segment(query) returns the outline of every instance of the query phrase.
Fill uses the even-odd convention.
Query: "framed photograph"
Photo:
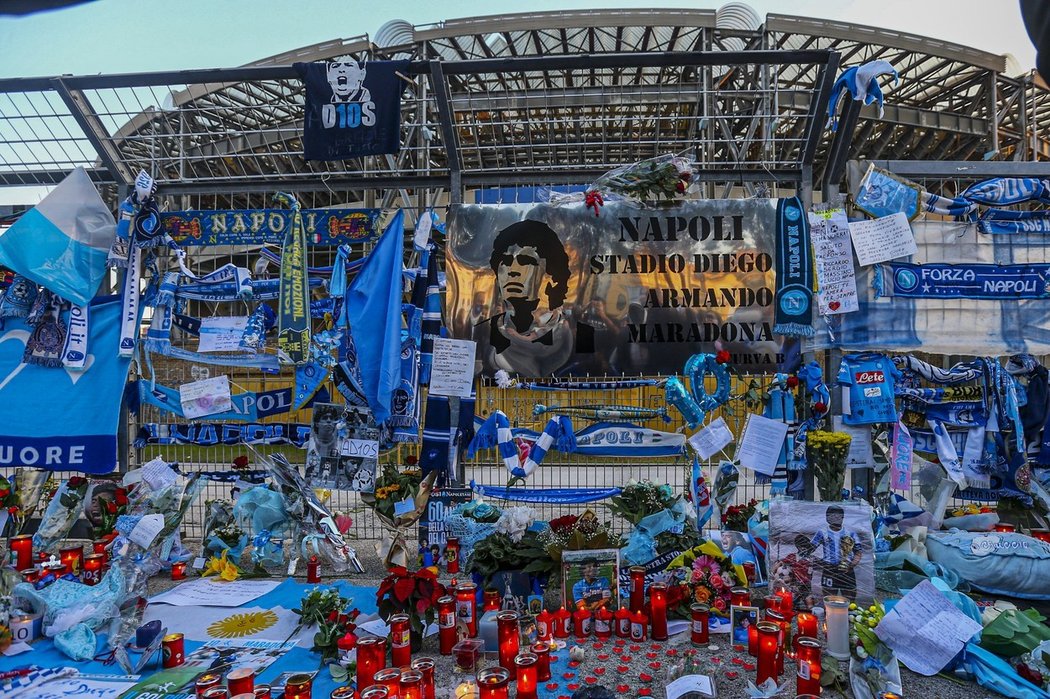
[[[748,645],[749,628],[757,624],[759,619],[759,608],[754,606],[739,606],[731,608],[730,622],[731,626],[732,643],[738,645]]]
[[[754,571],[755,582],[763,582],[762,570],[751,540],[748,534],[739,531],[725,530],[719,532],[719,545],[723,552],[734,564],[744,566],[751,565]]]
[[[875,596],[873,542],[870,522],[872,515],[871,507],[865,502],[818,502],[775,500],[770,503],[768,551],[768,578],[771,591],[783,587],[791,589],[797,608],[808,609],[818,604],[825,595],[840,594],[862,605],[868,605]]]
[[[563,602],[566,609],[576,609],[581,603],[592,612],[604,607],[612,611],[619,607],[619,597],[617,579],[619,568],[619,549],[602,549],[600,550],[563,551],[562,560]]]
[[[313,487],[335,488],[338,475],[341,442],[340,425],[343,413],[343,406],[330,403],[314,403],[311,424],[311,434],[305,446],[306,452],[306,466],[305,473],[306,479]]]

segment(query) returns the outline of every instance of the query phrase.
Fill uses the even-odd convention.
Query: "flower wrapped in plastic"
[[[58,543],[66,537],[83,511],[85,497],[88,487],[87,478],[75,476],[61,484],[45,510],[38,529],[33,538],[33,548],[37,550],[53,552]]]
[[[213,556],[227,555],[232,561],[239,561],[248,543],[248,535],[235,524],[232,523],[226,526],[213,530],[204,545],[204,550]]]
[[[515,543],[520,542],[524,534],[535,519],[535,512],[527,506],[517,506],[504,509],[502,514],[495,524],[496,531],[505,534]]]
[[[879,639],[874,630],[885,614],[885,609],[881,602],[877,602],[866,608],[850,603],[850,648],[851,654],[849,670],[851,688],[854,696],[858,699],[872,699],[883,696],[886,692],[902,693],[899,663],[893,651]]]
[[[234,505],[228,501],[220,499],[215,500],[208,500],[205,504],[205,514],[201,544],[204,545],[215,529],[228,526],[234,522]]]
[[[813,472],[822,501],[829,501],[833,502],[841,500],[846,468],[846,461],[852,439],[849,434],[816,430],[809,432],[806,445],[807,461]]]
[[[725,618],[729,616],[732,587],[747,585],[747,579],[742,566],[733,563],[713,541],[706,542],[684,553],[670,562],[667,567],[669,588],[668,611],[681,618],[690,618],[690,606],[694,603],[708,604],[712,614]]]
[[[128,512],[136,516],[159,515],[163,518],[162,528],[146,550],[147,555],[156,558],[161,565],[168,565],[174,560],[185,560],[191,555],[179,542],[179,528],[189,508],[196,500],[205,482],[198,473],[185,477],[177,474],[175,478],[152,484],[144,480],[138,483],[129,496]],[[118,525],[122,518],[118,518]]]
[[[414,555],[415,545],[410,554],[407,542],[411,529],[424,513],[438,472],[433,471],[423,478],[420,471],[412,469],[400,471],[393,464],[385,464],[381,475],[377,480],[374,493],[361,493],[362,500],[371,507],[384,530],[383,538],[376,543],[376,550],[386,567],[400,566],[406,568]]]
[[[20,518],[19,529],[13,534],[19,534],[25,522],[33,516],[39,507],[46,483],[49,477],[49,472],[41,469],[31,469],[19,467],[15,469],[13,482],[19,509]]]
[[[582,196],[584,205],[598,216],[605,202],[619,198],[637,202],[673,201],[683,198],[693,184],[695,174],[691,163],[687,158],[670,154],[664,154],[611,170],[597,179]],[[581,195],[559,195],[552,193],[550,198],[553,203],[579,202]]]

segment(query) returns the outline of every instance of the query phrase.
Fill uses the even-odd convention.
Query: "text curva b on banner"
[[[522,376],[605,374],[674,374],[693,353],[729,350],[735,365],[756,370],[770,369],[782,361],[782,338],[774,334],[774,238],[777,199],[691,201],[672,208],[644,209],[625,202],[607,202],[598,217],[581,205],[462,205],[451,208],[447,223],[448,323],[453,337],[477,341],[476,370],[489,376],[501,369]]]

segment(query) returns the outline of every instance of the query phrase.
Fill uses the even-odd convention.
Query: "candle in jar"
[[[435,699],[435,694],[436,690],[434,673],[436,664],[434,658],[424,657],[413,659],[411,666],[412,669],[418,671],[422,676],[422,699]]]
[[[447,595],[441,597],[437,600],[439,633],[439,651],[441,655],[450,655],[456,642],[456,607],[455,598]]]
[[[479,689],[479,699],[509,699],[508,689],[509,677],[509,672],[506,668],[500,667],[492,667],[480,671],[477,676],[477,682]]]
[[[645,569],[640,566],[633,566],[629,569],[630,579],[630,600],[629,609],[632,613],[637,612],[642,610],[644,606],[645,580]]]
[[[774,597],[778,600],[778,604],[776,608],[785,618],[790,619],[793,615],[794,604],[793,601],[793,593],[787,587],[782,587],[775,590]]]
[[[777,680],[777,660],[779,653],[779,647],[780,629],[778,625],[770,622],[761,622],[757,623],[758,645],[756,685],[760,685],[768,679]]]
[[[1030,536],[1038,540],[1043,542],[1050,543],[1050,530],[1046,529],[1030,529]]]
[[[694,645],[707,645],[709,642],[709,613],[710,609],[708,605],[700,604],[694,604],[690,606],[691,618],[691,640]]]
[[[33,537],[30,535],[20,535],[11,538],[9,544],[9,552],[15,569],[20,571],[33,567]]]
[[[550,646],[548,642],[537,642],[530,647],[531,653],[536,656],[537,660],[536,666],[537,672],[537,682],[545,682],[551,679],[550,664]]]
[[[748,627],[748,652],[751,657],[757,657],[758,653],[758,632],[755,624],[750,624]]]
[[[1000,522],[994,526],[993,530],[996,532],[1008,533],[1015,532],[1016,528],[1014,525]]]
[[[801,612],[796,616],[796,620],[799,638],[807,637],[808,638],[818,638],[817,618],[813,613]]]
[[[386,639],[370,637],[358,639],[357,648],[357,688],[361,690],[372,685],[374,674],[386,665]]]
[[[312,675],[301,673],[290,676],[287,680],[284,693],[284,699],[311,699],[312,691]]]
[[[573,630],[575,637],[579,640],[585,640],[590,636],[592,613],[586,609],[584,602],[580,602],[576,611],[572,614],[573,620]]]
[[[79,576],[82,568],[83,560],[83,545],[78,545],[60,549],[59,556],[60,561],[66,568],[66,572]]]
[[[341,687],[338,687],[331,692],[329,699],[358,699],[358,695],[352,687],[348,686]],[[252,699],[256,699],[253,696]],[[236,699],[236,697],[232,698]]]
[[[821,691],[821,647],[818,641],[809,637],[798,638],[798,656],[796,686],[796,694],[808,694],[819,695]]]
[[[226,677],[227,686],[231,695],[250,693],[254,694],[254,680],[255,674],[253,669],[249,668],[235,668],[228,673]]]
[[[454,690],[453,699],[478,699],[478,686],[472,681],[468,681],[460,684]]]
[[[594,633],[597,638],[603,640],[610,638],[613,630],[614,614],[610,610],[603,606],[594,615]]]
[[[401,672],[399,668],[395,667],[389,667],[380,670],[373,675],[373,684],[385,687],[391,695],[396,697],[400,691],[400,680]]]
[[[422,682],[422,674],[418,671],[409,669],[401,672],[399,682],[399,699],[423,699]]]
[[[784,673],[784,662],[788,640],[788,635],[787,630],[790,624],[779,611],[767,610],[765,617],[765,621],[775,624],[779,628],[778,639],[777,672],[778,677]]]
[[[750,590],[745,587],[735,587],[730,589],[731,601],[731,606],[751,606],[751,601]]]
[[[501,599],[499,591],[495,589],[487,589],[483,591],[483,605],[482,612],[493,610],[499,611],[501,608]]]
[[[109,543],[107,540],[102,539],[93,541],[92,545],[93,553],[101,555],[103,558],[103,563],[105,564],[108,556],[107,547]]]
[[[666,583],[659,582],[651,584],[649,589],[650,603],[650,614],[651,636],[652,640],[667,640],[668,636],[667,625],[667,587]]]
[[[756,577],[756,567],[754,563],[749,561],[746,561],[741,565],[745,573],[745,577],[749,585],[753,585]]]
[[[457,619],[465,624],[470,637],[476,637],[478,632],[477,615],[476,584],[469,582],[460,584],[456,588],[456,611]]]
[[[396,695],[391,695],[385,686],[372,685],[361,691],[359,695],[359,699],[396,699]]]
[[[316,555],[312,555],[308,561],[307,566],[307,583],[312,584],[317,584],[321,582],[321,579],[319,573],[319,561]]]
[[[515,659],[515,667],[517,690],[517,699],[537,699],[538,674],[537,669],[538,657],[530,653],[521,653]]]
[[[411,640],[410,621],[407,614],[394,614],[389,618],[391,653],[391,661],[393,666],[400,667],[409,666],[411,661]]]
[[[826,623],[827,652],[833,657],[840,660],[849,659],[849,617],[848,612],[849,600],[841,596],[833,595],[824,597],[824,604]]]
[[[631,614],[631,640],[636,641],[642,641],[646,639],[646,634],[648,623],[648,617],[641,611]]]
[[[173,562],[171,569],[171,580],[178,581],[186,579],[186,562]]]
[[[630,638],[631,615],[627,608],[621,606],[614,615],[614,627],[616,635],[621,638]]]
[[[217,687],[212,687],[205,690],[199,695],[201,699],[229,699],[230,695],[226,687],[222,686],[215,686]]]
[[[545,608],[536,617],[537,631],[538,641],[549,641],[553,636],[553,616]]]
[[[514,659],[519,653],[520,636],[518,623],[519,615],[513,611],[505,611],[499,613],[497,617],[498,645],[498,654],[501,667],[505,667],[511,678],[514,678]]]
[[[254,694],[254,699],[272,699],[271,692],[271,686],[268,684],[257,684],[254,689],[253,696]]]
[[[40,623],[41,616],[29,614],[11,614],[9,621],[9,629],[11,633],[13,641],[18,642],[30,643],[36,639]]]
[[[445,550],[446,569],[449,574],[454,574],[459,572],[459,541],[457,537],[448,537],[446,541]]]
[[[97,554],[90,554],[85,557],[80,581],[86,585],[92,586],[98,584],[102,579],[104,563],[104,556]]]
[[[567,611],[563,605],[553,616],[554,618],[553,634],[555,639],[565,639],[569,637],[571,629],[572,614]]]

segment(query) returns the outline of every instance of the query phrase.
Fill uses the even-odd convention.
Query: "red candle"
[[[173,562],[171,570],[171,580],[177,581],[186,579],[186,562]]]
[[[446,541],[445,550],[446,569],[449,574],[459,573],[459,542],[457,537],[448,537]]]
[[[62,564],[66,566],[66,571],[70,572],[74,575],[79,575],[81,571],[83,563],[83,545],[78,545],[60,549],[59,558]]]
[[[31,584],[35,583],[39,576],[38,571],[34,568],[28,568],[19,572],[22,578],[22,581]],[[94,584],[93,582],[88,584]]]
[[[644,605],[645,575],[645,568],[638,566],[633,566],[629,569],[630,579],[630,604],[629,608],[632,613],[641,611]]]
[[[821,646],[817,640],[807,637],[798,638],[798,657],[796,694],[804,694],[821,695]]]
[[[755,581],[756,575],[756,568],[753,562],[748,561],[741,564],[743,569],[745,573],[745,577],[749,585],[753,585]]]
[[[386,687],[374,685],[365,689],[360,692],[359,699],[396,699],[396,695],[390,695]]]
[[[690,606],[691,616],[691,640],[694,645],[707,645],[709,642],[709,606],[702,604],[694,604]]]
[[[226,675],[227,687],[231,695],[250,693],[254,694],[254,670],[250,668],[235,668]]]
[[[104,556],[99,554],[89,554],[84,558],[83,571],[81,577],[81,581],[85,584],[91,586],[98,584],[101,580],[103,574]]]
[[[363,689],[372,685],[374,675],[386,665],[386,640],[382,638],[365,637],[359,640],[357,646],[357,686],[359,690]]]
[[[530,653],[521,653],[515,659],[515,666],[517,690],[516,699],[537,699],[538,670],[537,665],[538,661],[537,656]]]
[[[634,642],[646,640],[646,632],[648,624],[648,617],[641,611],[631,614],[631,638]]]
[[[307,564],[307,583],[312,584],[316,584],[321,582],[319,571],[319,562],[316,555],[312,555]]]
[[[399,680],[399,699],[423,699],[422,681],[423,677],[421,672],[409,669],[401,672]]]
[[[603,606],[594,615],[594,632],[596,637],[603,640],[611,637],[613,628],[615,614]]]
[[[514,676],[514,660],[519,652],[520,635],[519,628],[519,617],[516,611],[504,611],[496,615],[498,647],[500,666],[505,668],[513,679]]]
[[[482,612],[493,611],[499,611],[501,607],[501,600],[499,591],[494,589],[486,589],[483,593],[483,607]]]
[[[411,661],[411,644],[410,621],[407,614],[394,614],[389,619],[391,646],[391,661],[393,666],[400,667],[409,666]]]
[[[766,621],[777,625],[779,629],[779,649],[777,667],[778,676],[783,674],[783,662],[790,643],[790,621],[787,620],[784,615],[777,611],[767,610],[765,618]],[[790,657],[794,657],[793,650],[790,654]]]
[[[774,593],[778,603],[775,609],[785,616],[789,620],[793,615],[793,594],[788,588],[780,588]]]
[[[530,649],[532,654],[537,657],[537,682],[545,682],[551,679],[550,664],[550,645],[546,642],[539,642],[532,645]]]
[[[508,691],[509,673],[507,669],[500,667],[493,667],[480,671],[477,675],[477,680],[479,691],[479,699],[509,699]]]
[[[777,680],[779,676],[777,672],[777,660],[779,655],[780,629],[778,625],[768,622],[759,622],[757,626],[758,640],[758,649],[756,685],[762,684],[767,679]]]
[[[549,641],[553,635],[553,616],[545,608],[536,616],[537,630],[537,637],[539,641]]]
[[[380,670],[373,675],[373,684],[385,687],[391,695],[396,697],[400,691],[400,682],[401,672],[399,668],[393,667],[389,667]]]
[[[745,587],[735,587],[730,590],[731,598],[731,606],[751,606],[751,601],[750,590]]]
[[[9,550],[12,561],[16,570],[24,570],[33,567],[33,539],[31,535],[21,535],[10,538]]]
[[[436,690],[434,673],[435,667],[435,662],[432,658],[420,657],[412,661],[411,667],[422,675],[422,689],[423,695],[422,699],[435,699],[435,694]]]
[[[758,632],[755,624],[750,624],[748,627],[748,652],[751,657],[757,657],[758,653]]]
[[[97,540],[92,543],[93,553],[103,556],[102,557],[104,567],[108,562],[108,556],[107,547],[110,541],[104,540]]]
[[[818,639],[817,622],[817,618],[813,613],[801,612],[796,617],[798,636],[800,639],[804,637]]]
[[[1016,530],[1015,526],[1011,524],[1005,523],[999,523],[994,526],[993,530],[996,532],[1001,532],[1006,533],[1015,532]]]
[[[578,606],[577,610],[572,614],[574,635],[579,640],[585,640],[590,636],[592,615],[590,611],[586,609],[582,601]]]
[[[1045,542],[1050,543],[1050,530],[1046,529],[1030,529],[1030,535],[1036,539]]]
[[[627,608],[621,606],[615,614],[614,624],[616,635],[621,638],[630,638],[631,615]]]
[[[651,584],[649,589],[650,603],[650,612],[651,638],[654,640],[667,640],[668,636],[667,625],[667,587],[666,583],[659,582]]]
[[[439,651],[441,655],[450,655],[457,639],[456,628],[456,600],[451,596],[444,596],[437,599],[438,611],[439,637]]]
[[[563,606],[553,615],[554,619],[553,634],[555,639],[565,639],[569,637],[570,633],[570,627],[572,616]]]
[[[465,623],[470,637],[476,637],[478,632],[476,608],[477,606],[476,594],[477,586],[472,582],[463,583],[456,587],[456,611],[457,619]]]

